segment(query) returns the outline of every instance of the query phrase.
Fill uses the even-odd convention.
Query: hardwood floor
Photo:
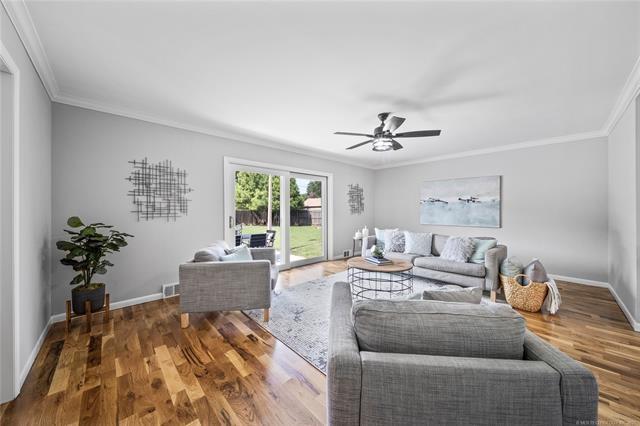
[[[64,323],[56,323],[50,331],[17,399],[0,407],[0,423],[9,425],[38,424],[203,424],[325,424],[325,376],[241,313],[232,312],[191,315],[191,326],[185,330],[180,328],[178,300],[174,298],[147,303],[113,311],[112,319],[103,325],[98,317],[91,334],[86,333],[82,321],[76,319],[69,334],[65,334]],[[599,420],[615,423],[640,423],[640,334],[632,331],[620,309],[606,289],[559,282],[564,304],[557,316],[523,313],[531,330],[587,366],[597,376],[600,388]],[[288,287],[347,269],[345,261],[332,261],[281,272],[280,284]]]

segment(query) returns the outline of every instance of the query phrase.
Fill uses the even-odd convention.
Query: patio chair
[[[267,230],[266,233],[266,247],[273,247],[275,239],[276,231],[274,230]]]

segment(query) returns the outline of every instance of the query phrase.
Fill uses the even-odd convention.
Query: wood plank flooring
[[[91,333],[86,333],[82,320],[75,321],[69,334],[65,334],[64,323],[56,323],[50,331],[17,399],[0,407],[0,425],[125,424],[207,425],[230,424],[309,425],[326,423],[326,380],[324,375],[241,313],[231,312],[192,315],[190,328],[182,330],[179,324],[178,300],[174,298],[114,310],[110,322],[102,324],[99,316]],[[531,330],[587,366],[597,376],[600,387],[599,413],[602,421],[620,424],[640,424],[640,333],[633,332],[616,303],[606,289],[566,283],[559,283],[564,303],[558,316],[523,313]],[[345,261],[332,261],[281,272],[280,284],[287,287],[345,270]]]

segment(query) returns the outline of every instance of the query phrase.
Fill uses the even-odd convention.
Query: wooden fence
[[[322,210],[318,207],[311,208],[290,210],[290,218],[291,226],[322,226]],[[236,210],[236,224],[251,225],[267,225],[267,211]],[[274,211],[272,215],[272,226],[280,226],[280,211]]]

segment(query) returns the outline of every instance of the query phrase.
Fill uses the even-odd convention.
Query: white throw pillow
[[[432,235],[431,233],[417,233],[406,231],[404,231],[405,241],[405,246],[404,253],[411,254],[415,254],[423,256],[427,256],[431,255]]]
[[[468,261],[474,250],[475,242],[473,238],[465,237],[449,237],[446,242],[444,247],[440,255],[441,259],[462,263],[466,263]]]
[[[387,247],[391,244],[391,240],[393,232],[398,231],[398,228],[392,229],[384,229],[374,228],[375,233],[376,237],[376,246],[385,252]]]

